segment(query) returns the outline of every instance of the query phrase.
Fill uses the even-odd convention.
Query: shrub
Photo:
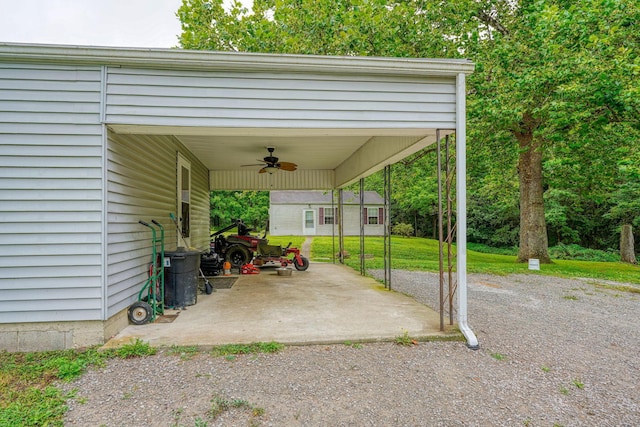
[[[405,237],[409,237],[413,235],[414,234],[414,230],[412,225],[405,223],[399,223],[395,225],[394,225],[392,229],[393,234],[400,235]]]
[[[607,251],[584,248],[578,245],[574,244],[567,245],[563,244],[559,244],[549,249],[550,258],[557,259],[577,260],[590,261],[611,262],[615,262],[620,260],[619,254],[614,251]]]

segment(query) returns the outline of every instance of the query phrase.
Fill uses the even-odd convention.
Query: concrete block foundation
[[[45,323],[22,323],[0,324],[0,351],[19,352],[28,352],[58,350],[80,348],[103,344],[109,337],[117,332],[115,328],[125,328],[120,323],[120,313],[106,322],[100,321],[49,322]],[[126,309],[124,315],[126,323]],[[109,329],[109,335],[105,335]]]

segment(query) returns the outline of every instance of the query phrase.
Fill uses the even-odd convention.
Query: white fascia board
[[[54,63],[173,69],[204,70],[273,71],[354,74],[408,75],[419,76],[455,76],[461,73],[468,74],[473,72],[474,64],[468,60],[458,59],[400,58],[336,56],[299,55],[182,50],[178,49],[127,48],[10,43],[0,43],[0,61]]]

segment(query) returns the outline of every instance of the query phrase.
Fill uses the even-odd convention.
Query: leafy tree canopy
[[[250,227],[257,230],[261,230],[266,227],[268,218],[269,202],[269,193],[265,191],[213,191],[210,196],[211,214],[211,221],[215,228],[221,228],[230,225],[237,219],[241,219]]]
[[[507,244],[519,230],[521,236],[540,234],[534,223],[548,227],[551,240],[603,245],[611,244],[606,235],[620,222],[638,223],[640,207],[629,200],[638,200],[637,175],[640,132],[640,4],[635,0],[460,0],[453,2],[430,0],[255,0],[250,11],[236,1],[228,12],[222,6],[222,0],[184,0],[178,12],[182,25],[181,44],[183,48],[253,52],[365,56],[471,58],[476,64],[476,71],[468,80],[470,210],[470,232],[481,240],[489,241],[491,230],[501,230],[499,241]],[[417,164],[405,173],[423,181],[423,185],[393,189],[404,211],[426,212],[433,208],[432,178]],[[514,222],[514,210],[520,210],[520,219]],[[546,239],[540,243],[546,253]]]

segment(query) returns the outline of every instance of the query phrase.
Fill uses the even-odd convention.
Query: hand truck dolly
[[[151,229],[152,237],[152,260],[149,266],[148,277],[144,285],[138,294],[138,300],[129,306],[128,311],[128,317],[132,324],[140,325],[154,321],[158,315],[164,314],[164,286],[165,282],[164,273],[164,239],[165,235],[164,228],[161,224],[152,218],[153,225],[141,220],[138,223]]]

